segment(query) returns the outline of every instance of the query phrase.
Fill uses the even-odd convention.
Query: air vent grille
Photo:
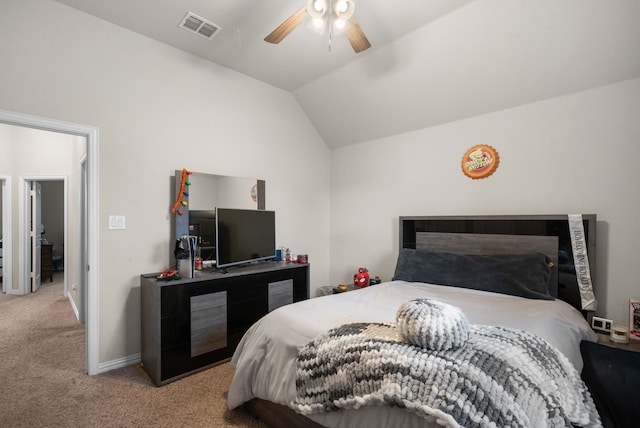
[[[191,12],[188,12],[185,16],[181,21],[178,26],[190,32],[210,40],[223,28]]]

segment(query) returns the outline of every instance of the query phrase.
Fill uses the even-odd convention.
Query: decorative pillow
[[[500,293],[534,299],[555,300],[549,293],[550,267],[550,259],[543,254],[539,253],[515,254],[480,255],[459,254],[426,250],[402,249],[399,254],[396,270],[393,279],[459,287]]]
[[[444,351],[457,348],[465,344],[469,337],[469,323],[467,318],[460,308],[436,300],[423,298],[410,301],[402,304],[399,308],[396,315],[396,326],[399,333],[403,336],[404,340],[412,344],[429,350]]]

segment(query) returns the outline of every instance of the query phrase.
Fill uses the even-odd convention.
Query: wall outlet
[[[602,318],[594,316],[592,319],[592,328],[595,330],[602,332],[611,333],[611,330],[613,325],[613,321],[605,318]]]

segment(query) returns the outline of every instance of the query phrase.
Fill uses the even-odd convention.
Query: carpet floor
[[[52,283],[44,283],[37,292],[22,296],[0,294],[0,427],[251,427],[262,428],[267,426],[242,410],[228,410],[226,398],[234,370],[226,363],[161,387],[156,387],[138,364],[89,377],[85,372],[85,327],[76,319],[68,300],[64,297],[62,274],[57,274]]]

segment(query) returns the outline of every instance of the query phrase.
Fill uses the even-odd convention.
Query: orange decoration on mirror
[[[465,175],[473,179],[482,179],[487,177],[494,173],[498,166],[499,162],[499,156],[496,150],[492,147],[488,145],[476,145],[469,149],[464,155],[462,161],[462,169]]]

